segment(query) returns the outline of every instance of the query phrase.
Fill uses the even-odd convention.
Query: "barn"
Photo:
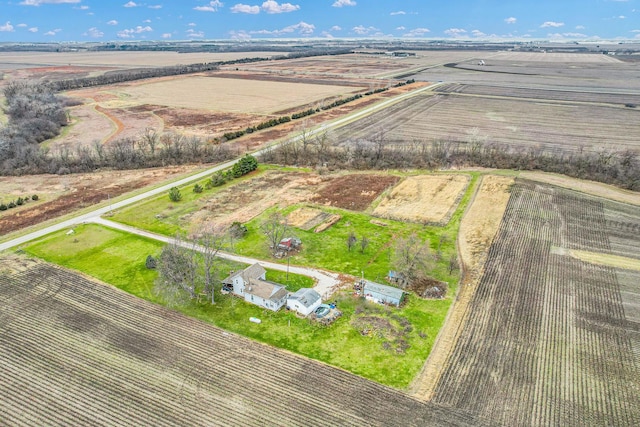
[[[364,297],[377,303],[399,306],[403,298],[404,293],[401,289],[365,280],[363,291]]]

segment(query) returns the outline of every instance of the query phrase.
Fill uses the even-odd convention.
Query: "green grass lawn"
[[[381,383],[400,388],[406,388],[421,368],[429,353],[451,303],[451,298],[430,301],[409,296],[405,307],[399,309],[377,306],[345,293],[336,296],[338,307],[345,314],[331,326],[322,326],[283,310],[275,313],[247,303],[233,296],[216,293],[216,305],[193,302],[176,309],[186,314],[204,320],[227,330],[328,363]],[[76,226],[74,234],[68,235],[64,232],[54,233],[28,246],[25,252],[51,262],[83,272],[137,296],[155,303],[164,303],[152,291],[157,272],[145,268],[145,260],[148,254],[158,256],[163,244],[152,240],[95,225]],[[296,286],[308,286],[308,280],[289,274],[290,290],[295,290]],[[284,282],[281,272],[268,271],[266,276],[270,280]],[[223,276],[231,269],[237,269],[243,266],[225,263],[220,268]],[[361,324],[375,325],[363,336]],[[261,318],[262,324],[249,323],[250,317]]]

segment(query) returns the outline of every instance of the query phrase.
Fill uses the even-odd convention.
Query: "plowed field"
[[[279,425],[294,426],[358,425],[375,426],[488,425],[482,420],[438,405],[420,402],[402,393],[334,368],[257,343],[139,299],[109,286],[86,279],[79,275],[38,263],[21,272],[0,274],[0,409],[2,424],[16,426],[64,425],[98,426],[119,425],[188,426],[192,425],[257,426]]]
[[[571,249],[640,259],[640,214],[637,207],[603,200],[547,185],[521,181],[513,188],[505,216],[490,251],[482,279],[471,303],[467,320],[435,391],[434,402],[465,410],[504,425],[640,426],[640,272],[586,262],[571,256]]]

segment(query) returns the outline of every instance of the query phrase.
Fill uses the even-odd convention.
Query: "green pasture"
[[[177,310],[230,331],[337,366],[380,383],[405,389],[422,368],[453,299],[425,300],[409,295],[406,305],[399,309],[373,305],[346,292],[335,296],[343,316],[330,326],[323,326],[283,310],[275,313],[247,303],[235,297],[217,292],[215,304],[191,302]],[[157,272],[145,268],[145,260],[148,254],[158,256],[163,245],[156,241],[95,225],[88,224],[76,227],[74,233],[69,235],[64,231],[52,234],[26,247],[25,252],[51,262],[83,272],[132,294],[158,304],[164,304],[153,292],[153,285]],[[389,329],[373,326],[366,335],[354,325],[358,317],[360,323],[389,325]],[[305,280],[289,274],[292,288],[309,285]],[[281,281],[283,273],[267,272],[267,279]],[[243,267],[236,264],[225,263],[219,268],[223,271]],[[261,318],[262,324],[249,323],[250,317]],[[403,349],[399,351],[400,342]]]

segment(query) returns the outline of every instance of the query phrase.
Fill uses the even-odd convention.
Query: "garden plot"
[[[446,223],[456,207],[469,182],[469,177],[465,175],[426,175],[407,178],[395,187],[380,203],[373,212],[375,216],[403,221],[423,223]]]
[[[389,175],[352,174],[339,177],[332,177],[327,184],[317,190],[317,194],[311,201],[324,205],[356,211],[363,211],[368,208],[370,204],[386,190],[394,185],[399,181],[400,177]]]
[[[292,212],[287,217],[288,225],[308,231],[315,227],[315,232],[320,232],[325,230],[335,223],[340,219],[340,215],[324,212],[318,209],[307,207],[301,207]]]

